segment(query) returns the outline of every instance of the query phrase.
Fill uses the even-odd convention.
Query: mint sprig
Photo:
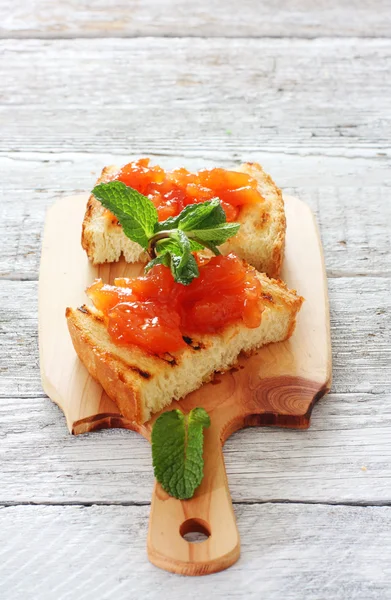
[[[197,263],[192,253],[207,248],[216,254],[220,254],[218,247],[238,232],[240,225],[236,223],[227,223],[225,213],[218,198],[203,203],[188,205],[175,217],[171,217],[162,222],[158,222],[158,213],[152,201],[134,189],[117,180],[97,185],[92,192],[102,205],[114,214],[122,226],[126,236],[147,251],[152,259],[145,268],[148,270],[157,264],[163,264],[170,267],[176,282],[187,285],[199,274]]]
[[[193,409],[189,414],[185,415],[179,410],[166,412],[159,416],[152,429],[152,453],[154,472],[156,478],[166,492],[172,496],[181,500],[191,498],[203,479],[203,429],[210,426],[210,418],[205,409],[199,407]]]
[[[155,233],[155,225],[158,220],[158,216],[156,208],[151,201],[136,190],[119,181],[111,181],[113,182],[99,184],[94,188],[92,192],[105,208],[109,209],[117,218],[121,225],[126,236],[139,244],[146,250],[150,237]]]

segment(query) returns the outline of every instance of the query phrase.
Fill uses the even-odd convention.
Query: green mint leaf
[[[170,237],[159,240],[156,245],[156,253],[160,255],[167,252],[172,252],[178,255],[180,254],[180,248],[177,241],[174,239]],[[190,248],[191,252],[201,251],[205,246],[205,245],[201,243],[197,243],[197,242],[189,238]]]
[[[226,222],[226,215],[218,198],[202,203],[188,205],[175,217],[171,217],[160,223],[156,226],[156,231],[160,231],[174,229],[180,229],[184,231],[188,231],[196,229],[202,229],[212,227]]]
[[[209,241],[200,241],[199,245],[203,248],[207,248],[213,252],[216,256],[221,255],[221,253],[218,247],[213,243]],[[194,239],[190,241],[194,243]]]
[[[226,222],[226,215],[224,210],[222,207],[219,199],[215,198],[215,199],[196,205],[194,211],[184,216],[180,221],[178,225],[178,228],[186,232],[194,230],[206,229],[221,225]]]
[[[193,409],[187,416],[178,410],[166,412],[159,416],[155,422],[152,431],[152,453],[154,472],[156,478],[166,492],[172,496],[181,500],[191,498],[203,479],[203,429],[210,426],[210,419],[208,413],[201,407]]]
[[[173,230],[166,232],[169,237],[157,240],[155,247],[155,251],[157,254],[157,258],[147,264],[146,270],[149,270],[157,264],[163,264],[170,267],[175,281],[184,285],[189,285],[194,278],[199,276],[199,272],[197,263],[191,252],[202,249],[206,246],[189,239],[185,233],[179,230]]]
[[[174,276],[175,281],[183,285],[189,285],[193,280],[199,276],[199,271],[197,263],[193,255],[191,253],[185,262],[182,257],[171,254],[171,261],[170,266]]]
[[[100,201],[102,205],[113,213],[117,218],[123,229],[125,235],[133,241],[141,245],[146,250],[148,246],[149,238],[154,234],[155,226],[158,221],[158,216],[157,211],[152,201],[132,188],[119,181],[110,181],[112,182],[99,184],[92,190],[92,194]]]
[[[193,239],[190,239],[189,237],[191,253],[192,252],[197,252],[204,249],[205,245],[206,244],[200,243],[198,242]]]
[[[175,230],[171,232],[171,238],[177,242],[178,250],[170,251],[170,262],[171,270],[174,276],[175,281],[184,285],[189,285],[194,278],[199,276],[198,266],[194,257],[191,253],[190,241],[186,234],[180,230]]]
[[[160,222],[155,225],[155,231],[157,232],[175,229],[177,229],[180,221],[183,218],[188,214],[190,214],[196,209],[198,205],[194,204],[186,206],[178,215],[174,217],[170,217],[165,220]]]
[[[205,229],[198,229],[191,231],[186,232],[191,239],[195,239],[199,243],[206,245],[207,242],[217,246],[222,244],[237,233],[241,225],[237,223],[223,223],[217,226]]]
[[[155,266],[161,264],[167,267],[171,266],[170,265],[170,257],[168,253],[166,253],[156,257],[147,264],[144,269],[145,273],[146,273]]]

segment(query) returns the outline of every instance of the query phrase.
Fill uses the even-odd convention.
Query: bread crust
[[[68,326],[74,347],[79,357],[93,378],[99,381],[109,397],[116,403],[122,415],[129,420],[142,423],[149,419],[151,415],[170,403],[173,399],[178,400],[214,377],[215,372],[225,372],[234,366],[240,353],[251,354],[264,344],[284,340],[291,336],[294,330],[297,314],[304,300],[293,291],[289,290],[283,282],[269,279],[264,274],[257,274],[262,286],[262,296],[260,300],[264,308],[261,325],[255,329],[248,329],[241,323],[230,325],[219,334],[194,336],[193,340],[187,339],[188,345],[185,350],[170,354],[160,355],[150,354],[136,346],[118,346],[109,336],[104,319],[100,313],[86,306],[76,309],[68,308],[66,312]]]
[[[118,356],[114,356],[94,343],[92,337],[87,328],[83,327],[77,311],[84,310],[91,320],[100,320],[96,315],[86,307],[81,309],[74,310],[67,307],[66,314],[68,326],[74,347],[80,359],[94,379],[100,383],[107,394],[117,405],[122,415],[138,422],[145,422],[145,416],[138,387],[129,379],[123,376],[129,366],[121,364]]]
[[[256,179],[263,201],[258,204],[243,206],[240,211],[237,221],[242,225],[236,236],[224,244],[221,249],[224,254],[233,252],[254,266],[258,271],[267,273],[270,277],[279,277],[284,253],[286,223],[284,205],[281,190],[277,187],[272,179],[262,168],[258,163],[244,163],[235,170],[247,174]],[[95,264],[118,261],[121,255],[129,262],[147,262],[148,258],[146,254],[139,245],[126,238],[121,227],[113,216],[103,208],[101,204],[92,194],[88,201],[82,227],[82,245],[91,261]],[[116,176],[120,168],[113,165],[104,168],[96,184],[110,181]]]
[[[122,254],[124,254],[126,262],[148,262],[148,256],[139,245],[126,237],[122,230],[121,226],[113,215],[103,207],[101,203],[91,194],[88,200],[82,226],[81,244],[93,264],[101,264],[107,262],[117,262]],[[102,183],[106,183],[114,179],[120,169],[113,165],[104,168],[95,185]]]
[[[265,272],[270,278],[278,278],[280,273],[284,254],[285,244],[286,221],[284,203],[281,190],[277,187],[273,180],[258,163],[244,163],[237,170],[253,177],[258,183],[258,189],[263,198],[263,202],[258,204],[243,206],[237,220],[242,224],[238,234],[223,245],[222,250],[225,253],[233,252],[253,266],[260,272]]]

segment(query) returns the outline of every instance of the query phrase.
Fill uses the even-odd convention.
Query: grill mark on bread
[[[153,375],[149,372],[140,368],[137,366],[128,362],[122,358],[120,356],[108,353],[113,358],[117,361],[119,361],[124,367],[126,369],[130,370],[138,375],[144,379],[148,380],[152,379]],[[126,384],[126,380],[125,376],[121,373],[122,377],[121,381],[125,382]]]
[[[185,343],[193,349],[193,350],[198,351],[204,349],[205,349],[206,346],[202,342],[198,340],[198,341],[193,340],[191,337],[187,336],[182,336]]]
[[[274,299],[273,298],[270,294],[264,293],[263,292],[261,296],[262,300],[272,303],[274,303]]]
[[[162,360],[171,366],[177,366],[178,364],[177,358],[168,353],[165,353],[165,355],[156,355],[156,357]]]
[[[100,314],[96,312],[91,311],[89,307],[87,305],[83,305],[77,308],[77,310],[85,314],[87,314],[91,316],[95,321],[104,323],[104,318],[103,314]]]
[[[152,378],[152,374],[139,368],[133,365],[128,365],[128,368],[134,372],[135,372],[138,374],[143,378],[148,380]]]

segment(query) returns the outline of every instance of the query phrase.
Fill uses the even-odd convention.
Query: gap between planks
[[[246,155],[248,160],[262,162],[260,156],[264,157],[280,155],[285,157],[301,159],[309,158],[330,159],[346,159],[350,161],[359,160],[368,160],[385,161],[391,158],[391,151],[383,150],[379,151],[376,147],[354,149],[343,145],[337,145],[332,150],[322,147],[306,147],[299,150],[295,149],[271,148],[251,152]],[[0,159],[6,159],[11,161],[28,163],[37,162],[43,166],[48,163],[66,163],[75,164],[80,157],[84,158],[97,157],[101,162],[102,169],[106,160],[109,155],[114,164],[119,156],[121,161],[137,157],[123,152],[117,153],[100,154],[96,152],[88,152],[79,149],[71,150],[64,150],[58,149],[51,151],[36,149],[29,151],[22,150],[15,148],[10,151],[0,150]],[[201,152],[187,151],[179,153],[163,150],[159,151],[150,150],[146,153],[149,157],[174,160],[180,162],[184,160],[224,162],[228,162],[238,166],[246,160],[246,156],[239,156],[234,152],[199,151]],[[61,192],[56,188],[45,188],[45,191],[52,192],[56,194],[70,194],[85,193],[85,189]],[[13,108],[26,106],[25,102],[11,104]],[[30,189],[24,188],[12,188],[11,191]],[[383,185],[388,186],[387,181]],[[0,106],[10,106],[5,104]]]
[[[201,35],[193,34],[189,32],[185,35],[173,34],[168,33],[159,35],[155,34],[139,34],[135,33],[131,34],[111,31],[110,34],[92,32],[91,34],[86,33],[82,34],[59,34],[47,32],[46,34],[33,34],[28,31],[21,31],[12,35],[0,33],[0,40],[8,41],[29,40],[45,41],[84,40],[119,39],[176,39],[209,40],[207,39],[230,40],[242,39],[249,40],[296,40],[300,41],[325,40],[331,41],[350,40],[376,40],[380,39],[387,40],[391,39],[391,36],[387,34],[369,35],[346,35],[340,34],[304,35],[274,34],[262,35],[247,34],[224,35]]]
[[[391,501],[386,502],[336,501],[322,501],[278,499],[274,500],[251,500],[231,501],[234,506],[278,505],[308,505],[321,506],[352,507],[358,508],[379,507],[387,508],[391,506]],[[133,507],[150,506],[150,501],[92,501],[88,502],[62,501],[55,502],[51,501],[34,502],[18,501],[8,501],[6,502],[0,502],[0,510],[3,509],[21,506],[30,506],[34,507],[47,506],[67,506],[85,508],[96,506],[112,506]]]
[[[351,272],[327,271],[327,279],[356,278],[372,278],[387,279],[391,277],[391,271],[367,272]],[[39,281],[38,275],[34,276],[30,275],[17,274],[13,275],[11,274],[9,275],[0,275],[0,281],[13,281],[22,283],[25,282],[34,282]]]

